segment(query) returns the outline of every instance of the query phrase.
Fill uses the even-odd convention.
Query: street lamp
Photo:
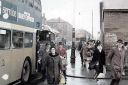
[[[75,0],[72,1],[74,1],[73,4],[74,5],[73,8],[73,25],[74,27],[72,29],[72,42],[71,55],[71,60],[70,61],[72,64],[75,63],[75,5],[76,7],[75,3],[76,5]]]
[[[51,42],[51,32],[48,33],[49,37],[49,41]]]
[[[72,42],[71,55],[71,63],[75,63],[75,28],[73,28],[72,31]]]

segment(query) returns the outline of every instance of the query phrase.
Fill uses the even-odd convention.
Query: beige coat
[[[86,58],[87,60],[88,55],[87,57],[87,51],[88,49],[86,45],[82,47],[82,53],[84,61]]]
[[[88,49],[91,49],[87,47],[89,46],[84,45],[86,46],[83,46],[82,50],[83,49],[82,53],[83,57],[83,59],[87,59],[87,57],[91,57],[92,51]]]
[[[123,70],[124,58],[125,54],[125,50],[124,49],[120,51],[119,52],[118,48],[115,48],[111,50],[108,55],[108,61],[110,62],[111,66],[112,75],[113,79],[120,79],[121,78],[121,74]]]

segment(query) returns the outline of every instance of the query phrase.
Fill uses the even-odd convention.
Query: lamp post
[[[73,28],[72,31],[72,42],[71,55],[71,63],[75,63],[75,28]]]
[[[73,25],[74,27],[72,29],[72,43],[71,54],[71,58],[70,56],[71,60],[70,61],[72,64],[75,63],[75,7],[76,5],[75,0],[72,1],[74,1],[73,4],[74,5],[73,8]]]

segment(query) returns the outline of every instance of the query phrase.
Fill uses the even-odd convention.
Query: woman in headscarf
[[[67,80],[66,75],[67,63],[67,54],[66,49],[65,49],[63,44],[62,44],[60,41],[59,46],[57,50],[57,52],[62,60],[63,70],[63,74],[65,78],[65,85],[66,83],[66,78]]]
[[[48,56],[46,61],[47,63],[46,62],[47,74],[47,81],[49,85],[58,85],[60,81],[60,72],[63,71],[62,62],[61,58],[60,57],[56,51],[55,47],[51,47],[50,50],[50,52]]]

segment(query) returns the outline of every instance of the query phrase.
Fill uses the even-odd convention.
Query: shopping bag
[[[100,74],[96,77],[99,78],[105,78],[105,74],[103,73],[98,73]]]
[[[65,84],[65,79],[63,74],[60,74],[60,85]]]
[[[103,66],[103,73],[106,74],[106,68],[107,67]]]
[[[97,76],[98,81],[97,79],[97,84],[98,85],[105,85],[105,80],[103,79],[98,79],[99,78],[105,78],[105,74],[103,73],[101,73]]]
[[[107,67],[103,66],[103,73],[99,73],[97,77],[98,78],[105,78],[106,72],[106,68]]]
[[[97,81],[97,85],[106,85],[105,80],[101,79]]]

